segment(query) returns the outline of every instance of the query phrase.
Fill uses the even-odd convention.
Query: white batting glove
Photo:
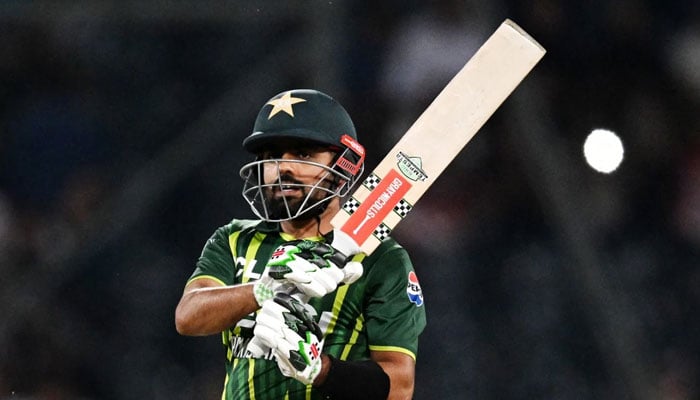
[[[312,384],[320,372],[322,364],[321,351],[323,346],[322,331],[314,320],[313,315],[306,306],[294,297],[281,293],[264,303],[261,310],[256,319],[256,325],[254,329],[255,337],[266,346],[273,350],[279,368],[283,375],[293,378],[305,384]]]
[[[284,244],[276,249],[268,264],[269,274],[272,278],[280,280],[285,279],[294,285],[304,295],[310,297],[321,297],[335,290],[339,284],[346,279],[346,274],[338,265],[345,266],[345,261],[347,257],[326,243],[304,240]],[[361,272],[361,264],[352,261],[348,272],[354,281],[362,275],[358,271],[357,263]]]

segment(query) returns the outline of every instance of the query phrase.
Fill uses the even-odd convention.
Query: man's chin
[[[276,197],[269,202],[270,215],[275,219],[284,219],[289,218],[297,214],[299,210],[298,202],[294,201],[296,199],[291,199],[284,197]]]
[[[285,207],[284,202],[280,201],[275,203],[270,209],[271,211],[270,215],[271,219],[279,220],[292,219],[296,221],[301,221],[313,219],[322,214],[325,209],[325,204],[319,204],[313,207],[301,211],[299,204],[292,203],[288,204],[289,208]]]

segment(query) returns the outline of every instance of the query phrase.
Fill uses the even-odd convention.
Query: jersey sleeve
[[[368,274],[367,288],[369,296],[367,300],[365,316],[369,348],[374,351],[399,351],[409,355],[415,359],[417,354],[418,338],[426,324],[426,316],[422,293],[412,264],[406,251],[399,246],[395,246],[380,256],[375,262]]]
[[[235,272],[235,264],[229,241],[230,230],[228,225],[216,230],[212,236],[208,239],[196,264],[196,268],[187,283],[206,277],[217,281],[224,285],[229,285],[234,283]]]

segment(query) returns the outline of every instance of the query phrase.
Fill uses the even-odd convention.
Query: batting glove
[[[360,272],[362,267],[360,263],[354,262],[346,263],[346,256],[326,243],[305,240],[286,243],[276,249],[268,264],[269,276],[275,279],[286,280],[295,286],[303,295],[310,297],[321,297],[335,290],[341,282],[347,283],[346,276],[354,281],[362,274],[357,272],[359,264]],[[351,263],[347,276],[343,269],[339,268],[339,265],[344,267]]]
[[[322,331],[313,318],[314,313],[310,312],[309,308],[294,297],[281,293],[264,303],[261,310],[256,319],[254,334],[263,344],[273,350],[278,366],[282,374],[295,379],[305,384],[312,384],[320,372],[322,364],[321,351],[323,346]]]
[[[276,279],[270,276],[267,269],[261,278],[253,283],[253,293],[257,303],[260,307],[265,301],[274,297],[275,293],[291,293],[296,287],[295,285],[290,283],[285,279]]]

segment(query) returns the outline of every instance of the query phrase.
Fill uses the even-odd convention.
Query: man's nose
[[[293,171],[295,168],[297,158],[293,153],[289,152],[284,152],[279,159],[280,161],[278,162],[280,174],[281,174]]]

